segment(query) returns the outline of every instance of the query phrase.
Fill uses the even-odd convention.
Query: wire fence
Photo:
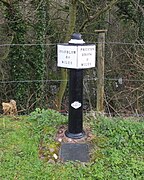
[[[26,84],[27,89],[31,89],[31,84],[40,83],[44,83],[43,92],[41,92],[41,97],[37,97],[39,93],[35,91],[35,92],[27,94],[27,98],[26,96],[24,101],[23,99],[23,104],[18,104],[18,102],[17,101],[18,106],[19,114],[28,114],[32,111],[37,107],[42,108],[48,108],[55,109],[55,98],[59,87],[59,83],[64,80],[26,80],[22,81],[0,81],[1,86],[1,90],[0,94],[1,98],[1,103],[4,101],[8,102],[11,97],[12,100],[13,96],[13,89],[10,89],[10,84],[13,84],[15,88],[20,85],[22,84]],[[133,101],[131,101],[132,94],[139,90],[139,86],[136,87],[131,89],[132,92],[127,92],[129,88],[128,86],[126,89],[120,90],[118,89],[113,96],[109,96],[108,92],[105,92],[104,102],[105,106],[105,110],[104,114],[110,116],[129,116],[140,117],[144,117],[144,113],[138,111],[138,108],[135,108],[135,102],[137,105],[137,101],[143,100],[144,99],[144,95],[143,94],[137,99],[133,98]],[[84,96],[84,103],[83,108],[86,113],[91,111],[94,112],[96,111],[96,89],[97,83],[96,85],[97,78],[92,78],[90,79],[84,78],[83,82]],[[67,88],[62,104],[62,108],[61,112],[66,113],[68,112],[68,90]],[[120,79],[112,78],[105,78],[105,83],[106,85],[108,80],[109,81],[113,84],[114,82],[115,87],[118,88],[116,82]],[[140,80],[129,80],[127,79],[126,81],[137,82],[143,82],[143,86],[141,84],[140,86],[144,87],[144,80],[138,81]],[[92,84],[90,82],[95,83],[95,87],[91,88]],[[131,96],[126,97],[122,97],[127,94],[131,94]],[[118,99],[119,95],[121,95],[121,99]],[[118,107],[116,107],[117,102],[118,103],[119,103]],[[128,102],[123,102],[123,100],[125,100]],[[124,82],[125,80],[123,80],[123,84]],[[2,110],[1,108],[1,112],[2,114]],[[4,90],[9,89],[6,91]],[[36,97],[38,98],[33,98]]]
[[[105,42],[106,49],[105,58],[105,75],[104,79],[105,85],[104,100],[105,114],[109,116],[125,116],[144,117],[144,52],[144,43],[118,42]],[[10,80],[1,76],[0,85],[0,105],[3,102],[8,102],[10,99],[14,99],[17,92],[17,88],[21,86],[21,85],[25,86],[26,90],[23,94],[19,95],[20,99],[16,99],[19,113],[19,115],[24,114],[28,114],[32,111],[37,107],[44,108],[48,108],[55,109],[55,99],[61,82],[69,80],[65,80],[56,78],[56,76],[59,77],[59,71],[56,66],[56,54],[54,54],[55,58],[53,64],[49,65],[48,68],[50,72],[55,74],[55,78],[46,78],[42,80],[36,79]],[[97,67],[89,70],[85,70],[84,78],[83,82],[84,92],[84,105],[83,103],[84,112],[96,112],[97,91],[96,93],[97,85]],[[51,46],[56,49],[56,43],[48,44],[0,44],[0,48],[5,48],[13,46],[44,46],[48,47]],[[62,112],[67,113],[68,111],[68,85],[62,102]],[[1,105],[0,112],[2,115],[2,107]],[[100,42],[94,42],[96,45]],[[36,88],[39,83],[39,89]],[[133,47],[132,51],[129,46]],[[0,67],[1,69],[2,67],[1,62]],[[45,74],[50,73],[46,71]]]
[[[69,81],[67,80],[58,79],[52,80],[48,79],[46,80],[28,80],[14,81],[7,81],[1,80],[0,83],[1,84],[17,83],[27,83],[42,82],[40,83],[49,82],[56,82]],[[143,80],[135,79],[130,79],[116,78],[104,78],[104,80],[109,81],[116,81],[114,82],[119,81],[120,81],[127,82],[125,81],[134,82],[144,82],[144,78]],[[86,79],[85,77],[84,81],[96,81],[99,79],[97,78],[92,78]]]
[[[58,44],[56,43],[45,43],[39,44],[35,43],[33,44],[0,44],[0,47],[11,46],[55,46]],[[127,42],[102,42],[103,44],[108,45],[108,44],[111,45],[111,44],[114,45],[125,45],[140,46],[144,46],[144,43],[137,43],[133,42],[135,43]],[[100,42],[93,42],[95,43],[92,42],[93,44],[97,44]],[[91,42],[87,42],[90,43],[91,43]]]

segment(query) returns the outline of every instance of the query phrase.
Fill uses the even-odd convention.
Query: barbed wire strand
[[[45,80],[22,80],[10,81],[6,81],[2,80],[1,79],[0,84],[15,83],[31,83],[35,82],[33,83],[40,82],[56,82],[69,81],[67,80],[52,80],[49,79]],[[132,82],[144,82],[144,80],[132,79],[122,79],[122,82],[127,82],[125,81]],[[104,78],[104,80],[111,81],[117,81],[120,79],[118,78]],[[88,79],[84,79],[84,81],[96,81],[99,79],[97,78],[92,78]]]
[[[36,44],[0,44],[0,47],[9,46],[54,46],[62,43],[57,43],[43,44],[38,44],[34,43]],[[125,42],[92,42],[90,43],[97,44],[101,43],[106,44],[110,44],[123,45],[127,45],[140,46],[144,46],[144,43],[139,43]]]
[[[144,82],[144,79],[141,80],[137,79],[127,79],[123,78],[125,79],[122,78],[104,78],[104,80],[111,81],[119,81],[119,79],[123,80],[121,81],[123,82],[127,82],[125,81],[132,82]],[[87,79],[84,79],[84,81],[96,81],[99,79],[97,78],[91,78]]]
[[[0,44],[0,47],[7,46],[45,46],[43,45],[48,46],[54,46],[58,44]]]
[[[20,80],[18,81],[0,81],[1,84],[12,83],[27,83],[40,82],[56,82],[67,81],[69,80]]]

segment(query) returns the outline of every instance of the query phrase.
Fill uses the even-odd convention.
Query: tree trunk
[[[77,4],[77,0],[71,0],[69,4],[69,23],[66,36],[65,37],[64,42],[67,43],[70,38],[71,35],[74,31],[76,20]],[[62,81],[61,81],[59,90],[56,97],[56,110],[60,111],[61,109],[62,98],[63,98],[66,88],[67,84],[67,69],[61,68],[61,77]]]

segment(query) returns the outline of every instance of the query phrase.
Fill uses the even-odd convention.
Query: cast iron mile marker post
[[[81,34],[77,33],[74,33],[71,38],[71,39],[68,44],[58,44],[58,67],[70,68],[69,75],[69,110],[68,125],[68,129],[65,133],[67,137],[74,139],[79,139],[83,137],[84,137],[85,133],[83,130],[83,69],[85,69],[95,67],[95,45],[93,44],[85,44],[85,43],[81,37]]]
[[[85,134],[83,130],[83,70],[81,69],[71,69],[69,73],[69,110],[68,125],[68,129],[65,134],[66,134],[66,136],[73,139],[77,139],[82,138]]]
[[[83,137],[85,134],[83,130],[83,69],[70,69],[69,74],[69,110],[68,125],[68,129],[65,133],[67,137],[74,139],[78,139]],[[78,45],[77,43],[82,44],[86,43],[81,39],[81,35],[79,34],[74,34],[73,33],[72,38],[69,43],[69,44]],[[81,43],[78,42],[81,41]],[[76,42],[76,44],[73,43]]]

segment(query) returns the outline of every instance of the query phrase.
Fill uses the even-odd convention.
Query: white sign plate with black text
[[[85,69],[95,67],[96,52],[96,48],[94,44],[90,45],[69,45],[63,44],[65,45],[60,44],[58,45],[57,46],[58,64],[57,63],[58,67],[70,68],[77,69]]]

